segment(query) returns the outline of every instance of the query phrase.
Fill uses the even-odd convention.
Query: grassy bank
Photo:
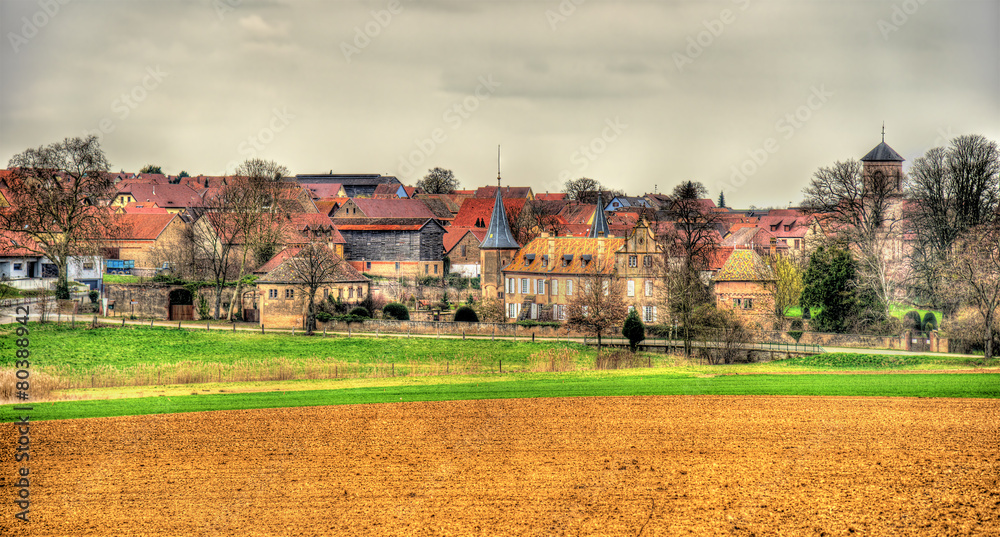
[[[37,405],[31,415],[33,420],[67,419],[188,412],[351,404],[396,403],[400,402],[552,397],[678,395],[748,395],[839,396],[948,397],[1000,398],[1000,384],[994,374],[809,375],[740,375],[709,377],[682,376],[673,374],[636,373],[620,374],[575,372],[527,376],[490,382],[454,382],[443,384],[407,384],[377,387],[228,394],[213,394],[91,401],[62,401]],[[1,409],[3,421],[12,420],[14,413],[9,404]]]

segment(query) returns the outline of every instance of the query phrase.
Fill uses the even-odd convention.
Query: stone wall
[[[922,350],[914,341],[912,331],[906,331],[898,336],[879,336],[852,334],[840,334],[805,331],[798,343],[803,344],[818,345],[827,347],[865,348],[911,351],[909,350]],[[768,341],[790,343],[796,342],[786,331],[756,331],[758,341]],[[938,332],[934,331],[925,339],[930,341],[926,350],[930,352],[948,352],[948,339],[939,337]]]
[[[352,323],[349,328],[348,323],[338,322],[320,323],[321,327],[325,324],[326,330],[347,332],[349,330],[356,332],[371,332],[409,334],[475,335],[482,336],[496,335],[501,336],[513,336],[531,338],[533,333],[536,337],[582,337],[582,334],[568,331],[565,327],[549,327],[545,326],[527,327],[514,324],[498,323],[469,323],[412,321],[369,320],[360,324]]]

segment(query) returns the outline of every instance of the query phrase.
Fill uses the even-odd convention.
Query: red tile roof
[[[408,199],[386,199],[352,198],[352,200],[366,217],[371,218],[434,218],[435,216],[425,204],[418,200]]]
[[[173,220],[179,216],[176,214],[130,214],[126,213],[114,217],[122,226],[122,235],[117,239],[122,240],[156,240]]]
[[[446,233],[443,237],[444,246],[444,250],[446,254],[452,250],[466,235],[470,233],[481,243],[486,237],[486,230],[481,228],[457,228],[453,226],[446,229]]]
[[[531,194],[531,187],[502,187],[501,194],[503,198],[528,198]],[[473,196],[475,198],[482,198],[495,199],[497,186],[486,186],[477,188]]]
[[[547,193],[540,193],[535,195],[535,200],[550,201],[563,200],[567,198],[568,194],[560,192],[556,193]]]
[[[10,257],[33,256],[38,256],[39,245],[29,236],[20,232],[14,232],[6,230],[0,230],[0,256]]]
[[[130,194],[136,202],[152,202],[163,208],[175,208],[204,207],[204,200],[196,191],[187,185],[157,184],[126,182],[119,185],[117,195]]]
[[[468,228],[479,227],[486,228],[489,224],[495,199],[479,198],[468,198],[463,202],[459,211],[451,225],[455,227],[463,227]],[[526,201],[524,198],[504,198],[503,202],[508,215],[519,215]]]
[[[340,197],[343,187],[342,183],[302,183],[301,187],[309,191],[313,199],[320,199],[325,200]]]

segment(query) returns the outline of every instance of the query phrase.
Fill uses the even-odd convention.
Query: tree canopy
[[[416,184],[416,187],[429,194],[449,194],[454,192],[459,186],[459,181],[454,177],[454,173],[451,170],[435,167]]]

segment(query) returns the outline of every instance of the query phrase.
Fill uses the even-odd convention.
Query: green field
[[[933,312],[939,325],[942,321],[943,315],[940,310],[931,310],[915,308],[906,304],[892,303],[889,307],[889,314],[897,318],[902,319],[907,312],[914,310],[918,312],[923,320],[927,312]],[[802,315],[802,308],[798,306],[792,306],[785,309],[785,316],[792,318],[800,318]],[[811,311],[812,315],[817,315],[823,308],[813,308]]]
[[[614,370],[595,370],[596,350],[581,345],[562,342],[525,342],[420,338],[331,337],[197,331],[142,327],[104,327],[95,329],[34,324],[29,327],[33,382],[42,382],[47,372],[51,398],[79,398],[37,404],[33,420],[250,408],[491,398],[709,394],[946,397],[1000,398],[1000,375],[996,371],[955,374],[918,373],[922,370],[965,370],[984,367],[982,358],[941,355],[930,356],[844,353],[797,357],[761,363],[705,365],[662,354],[641,354],[637,362],[645,367]],[[16,338],[12,326],[0,328],[0,355],[14,358]],[[11,405],[4,405],[0,422],[13,418]],[[863,373],[894,372],[890,374],[841,374],[852,371]]]

